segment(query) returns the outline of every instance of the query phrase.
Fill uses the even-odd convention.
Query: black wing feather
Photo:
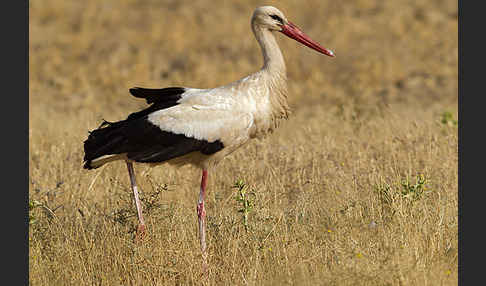
[[[224,148],[223,143],[218,140],[211,142],[188,137],[182,134],[176,134],[162,130],[157,126],[148,121],[146,117],[110,123],[105,121],[101,127],[90,132],[88,139],[84,143],[84,148],[85,154],[84,159],[85,163],[84,168],[91,169],[91,161],[99,157],[106,155],[127,153],[127,158],[137,162],[151,163],[162,162],[196,151],[209,155],[217,152]]]
[[[177,105],[179,100],[182,98],[182,94],[187,90],[182,87],[171,87],[159,89],[154,89],[135,87],[128,90],[134,97],[141,98],[145,98],[147,103],[152,105],[145,109],[134,113],[130,114],[127,119],[135,119],[144,117],[153,112],[159,110],[168,108]]]
[[[187,90],[182,87],[171,87],[159,89],[153,89],[137,87],[133,88],[129,89],[129,91],[134,97],[141,98],[145,98],[148,104],[155,103],[163,101],[176,101],[180,99],[182,94]]]

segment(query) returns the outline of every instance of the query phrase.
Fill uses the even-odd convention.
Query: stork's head
[[[251,20],[253,24],[265,29],[272,31],[278,31],[295,40],[319,52],[329,56],[334,57],[334,53],[330,50],[323,47],[318,43],[313,40],[303,32],[294,24],[288,20],[282,12],[276,8],[272,6],[262,6],[255,9]]]
[[[253,14],[252,18],[252,22],[260,26],[268,29],[274,31],[282,31],[281,26],[288,22],[285,16],[281,11],[276,8],[272,6],[262,6],[257,8],[256,8]]]

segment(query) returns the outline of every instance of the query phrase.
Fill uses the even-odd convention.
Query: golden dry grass
[[[159,87],[180,85],[203,88],[226,84],[257,70],[262,64],[260,52],[249,27],[250,15],[255,7],[269,3],[279,8],[308,34],[336,53],[336,58],[325,57],[279,35],[279,39],[288,67],[290,102],[294,112],[290,120],[267,139],[253,142],[224,160],[209,176],[207,212],[210,275],[208,285],[457,285],[458,222],[457,209],[457,127],[453,120],[457,115],[458,74],[457,1],[449,1],[296,1],[263,2],[257,1],[72,1],[29,1],[29,117],[29,148],[30,200],[43,204],[30,210],[35,221],[29,226],[29,280],[31,285],[185,285],[200,284],[200,259],[195,212],[200,172],[190,167],[183,168],[135,166],[144,201],[148,235],[143,245],[133,244],[136,219],[125,165],[120,161],[94,171],[82,170],[82,145],[88,131],[97,127],[102,118],[112,121],[122,119],[130,112],[142,108],[145,102],[129,96],[127,90],[133,86]],[[249,230],[245,232],[233,183],[243,179],[254,191],[254,206],[249,215]],[[428,181],[422,185],[403,187],[402,182],[416,184],[421,175]],[[444,118],[444,112],[451,112],[452,118]]]

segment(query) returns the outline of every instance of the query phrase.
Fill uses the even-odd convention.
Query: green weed
[[[415,201],[421,198],[424,193],[427,189],[427,187],[428,179],[422,174],[420,174],[416,176],[416,178],[415,183],[411,183],[408,179],[408,178],[401,181],[401,185],[402,187],[401,191],[401,195],[405,198],[412,200],[410,201]]]
[[[458,124],[458,120],[454,119],[452,112],[446,111],[441,114],[441,123],[450,126],[457,126]]]
[[[44,211],[50,221],[52,219],[55,217],[54,211],[59,208],[59,207],[53,210],[52,210],[45,204],[38,201],[34,199],[30,199],[29,202],[29,225],[33,225],[37,223],[38,221],[38,217],[35,213],[35,209],[40,208]]]
[[[248,230],[248,214],[252,211],[254,204],[256,196],[254,190],[249,188],[247,184],[243,180],[239,179],[241,180],[236,181],[232,188],[237,188],[237,194],[234,199],[241,205],[237,212],[243,213],[243,224],[247,232]]]
[[[424,174],[417,174],[413,183],[408,177],[392,184],[384,182],[378,185],[375,185],[375,191],[378,195],[379,199],[381,202],[383,214],[385,218],[389,219],[394,216],[397,210],[399,203],[404,201],[407,203],[412,204],[422,198],[429,190],[428,186],[429,180]]]

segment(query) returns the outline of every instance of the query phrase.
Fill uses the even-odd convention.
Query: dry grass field
[[[29,282],[33,285],[456,285],[458,276],[458,137],[457,124],[458,74],[458,2],[450,0],[267,1],[107,0],[101,1],[45,0],[29,2],[29,193],[30,213],[29,236]],[[196,202],[199,190],[200,170],[190,167],[177,169],[164,165],[154,169],[136,163],[135,169],[140,186],[148,231],[143,245],[133,241],[137,221],[125,164],[118,161],[93,171],[82,170],[83,140],[104,119],[115,122],[144,107],[146,103],[127,94],[132,86],[156,87],[177,86],[208,88],[232,82],[259,69],[263,61],[249,24],[253,8],[264,4],[276,6],[313,38],[335,52],[336,58],[323,56],[279,34],[278,40],[287,63],[290,104],[293,110],[292,117],[267,139],[253,142],[228,157],[209,175],[207,213],[208,223],[209,280],[200,279],[201,257],[197,232]],[[242,200],[251,203],[245,228]],[[247,188],[243,190],[233,187],[241,179]]]

